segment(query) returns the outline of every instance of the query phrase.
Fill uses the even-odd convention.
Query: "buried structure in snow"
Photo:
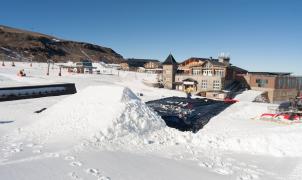
[[[218,101],[204,98],[200,98],[192,99],[180,97],[169,97],[167,98],[161,99],[147,102],[146,104],[159,114],[165,122],[166,122],[167,126],[178,129],[182,131],[191,131],[195,133],[202,129],[204,125],[208,123],[210,119],[218,114],[231,105],[222,101]]]

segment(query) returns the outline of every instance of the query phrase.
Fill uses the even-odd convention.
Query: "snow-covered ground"
[[[46,76],[47,65],[34,63],[32,68],[28,63],[16,63],[16,67],[11,67],[8,62],[5,67],[0,66],[0,87],[68,82],[76,83],[78,94],[4,102],[0,102],[0,179],[10,180],[63,179],[127,179],[131,180],[152,179],[212,179],[216,180],[225,179],[243,180],[260,179],[287,179],[298,180],[302,179],[302,124],[287,125],[257,120],[258,115],[267,111],[269,104],[251,102],[260,92],[247,91],[235,98],[241,101],[231,106],[215,117],[201,130],[197,133],[183,132],[167,127],[162,119],[143,102],[171,96],[186,96],[181,92],[155,88],[145,86],[142,81],[155,79],[156,75],[120,71],[99,67],[104,74],[99,75],[79,74],[70,74],[64,70],[61,77],[58,76],[58,70],[56,66],[50,68],[50,76]],[[27,77],[16,77],[19,69],[24,69]],[[33,112],[43,108],[48,108],[39,114]]]

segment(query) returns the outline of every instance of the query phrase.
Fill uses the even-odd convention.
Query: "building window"
[[[283,87],[284,89],[284,79],[283,78],[279,78],[278,81],[278,88],[282,89]]]
[[[199,69],[193,69],[192,74],[195,75],[200,75],[201,74],[201,70]]]
[[[202,90],[203,89],[207,89],[207,80],[202,80],[201,85]]]
[[[211,68],[211,64],[209,63],[208,62],[205,66],[205,68]]]
[[[203,71],[203,75],[206,76],[212,76],[212,70],[208,69],[204,70]]]
[[[221,85],[220,81],[214,80],[213,83],[213,90],[220,90],[221,89]]]
[[[224,70],[215,70],[215,75],[218,76],[223,77],[224,75]]]
[[[267,87],[268,83],[268,80],[266,79],[256,79],[256,84],[257,82],[258,87]]]

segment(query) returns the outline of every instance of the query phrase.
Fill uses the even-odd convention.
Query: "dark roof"
[[[293,73],[285,72],[248,72],[249,74],[262,75],[277,76],[288,76],[292,74]]]
[[[249,72],[248,71],[244,69],[240,68],[236,66],[231,66],[229,67],[235,71],[245,73]]]
[[[155,62],[160,63],[160,62],[159,60],[149,59],[142,59],[128,58],[126,62],[128,63],[129,67],[144,67],[145,64],[149,62]]]
[[[165,65],[172,65],[176,64],[177,65],[178,64],[174,58],[172,54],[169,54],[169,55],[166,59],[162,64]]]

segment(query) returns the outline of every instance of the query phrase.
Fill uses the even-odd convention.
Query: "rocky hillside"
[[[84,59],[91,59],[94,61],[103,61],[107,63],[118,63],[123,61],[123,57],[112,49],[100,46],[82,42],[78,42],[60,39],[55,37],[38,33],[8,27],[0,25],[0,59],[30,60],[44,62],[50,59],[56,62],[77,61]]]

